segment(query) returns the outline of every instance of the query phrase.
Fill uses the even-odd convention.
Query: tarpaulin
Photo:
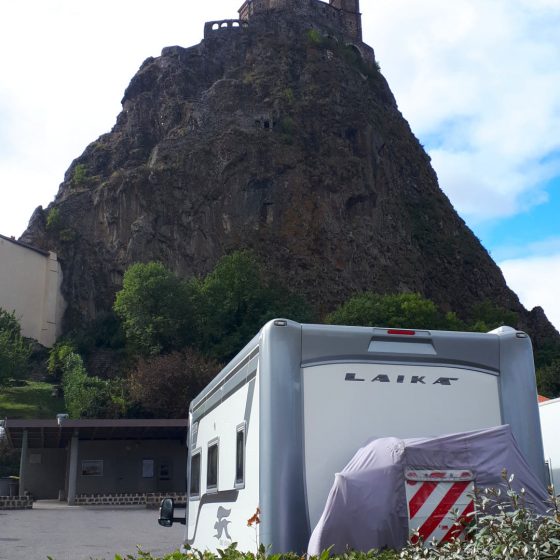
[[[447,435],[433,438],[401,439],[391,437],[372,440],[359,449],[344,469],[336,475],[322,515],[312,534],[308,549],[309,555],[315,555],[332,546],[332,553],[343,552],[349,548],[364,551],[386,547],[401,548],[406,545],[410,532],[405,473],[415,470],[439,471],[471,471],[475,488],[506,488],[502,475],[503,469],[514,476],[511,487],[518,492],[525,488],[525,505],[537,513],[545,514],[550,504],[546,490],[540,481],[531,471],[516,443],[509,426],[505,425],[487,429]],[[447,501],[438,507],[451,509],[454,501],[448,497],[455,491],[458,499],[464,488],[457,488],[473,482],[458,482],[449,487]],[[423,500],[421,495],[416,500]]]

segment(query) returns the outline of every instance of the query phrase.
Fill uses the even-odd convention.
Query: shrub
[[[425,548],[422,543],[410,545],[401,552],[401,560],[421,560],[482,559],[489,558],[542,560],[560,558],[560,519],[557,499],[551,498],[551,515],[542,516],[535,514],[525,505],[523,489],[519,495],[511,487],[512,476],[508,478],[504,471],[503,476],[506,486],[505,493],[498,489],[486,489],[483,493],[475,495],[477,518],[473,517],[473,521],[466,540],[453,540],[438,547]]]
[[[21,335],[21,329],[14,312],[8,312],[0,308],[0,386],[5,385],[12,379],[16,379],[24,377],[27,372],[31,350],[30,346]]]
[[[69,227],[65,228],[64,228],[59,231],[59,235],[58,237],[60,241],[67,243],[71,243],[76,240],[77,236],[78,236],[77,232],[73,229]]]
[[[514,312],[501,307],[494,304],[487,300],[475,305],[470,313],[471,317],[471,321],[469,326],[469,330],[480,332],[487,332],[504,325],[516,327],[518,320],[518,315]]]
[[[74,169],[72,177],[73,182],[77,185],[79,185],[83,183],[86,179],[87,175],[87,168],[85,164],[77,164]]]
[[[62,382],[65,404],[71,418],[89,418],[118,417],[126,414],[127,406],[127,399],[122,381],[118,379],[110,380],[105,380],[88,375],[81,356],[74,352],[69,352],[64,359],[62,369]]]
[[[290,138],[291,138],[295,131],[296,127],[295,121],[289,116],[285,116],[280,119],[278,128],[280,132]]]
[[[310,43],[317,45],[318,45],[322,44],[324,39],[320,32],[317,30],[313,28],[312,28],[307,31],[307,37]]]
[[[119,350],[123,350],[126,344],[126,340],[120,320],[113,311],[103,311],[98,314],[95,319],[68,334],[68,344],[74,347],[79,354],[87,358],[95,349],[100,348]]]
[[[77,354],[71,351],[64,358],[62,366],[62,382],[66,407],[69,413],[72,418],[79,418],[85,414],[90,404],[94,398],[94,390],[92,386],[88,384],[88,377],[81,357]]]
[[[47,370],[49,375],[53,380],[60,381],[63,375],[66,358],[75,351],[75,350],[71,343],[64,341],[60,341],[53,346],[49,353],[49,357],[47,363]]]
[[[49,231],[54,231],[58,230],[61,224],[60,212],[58,208],[54,207],[48,211],[46,222],[46,229]]]
[[[138,552],[138,556],[127,556],[126,560],[304,560],[307,558],[310,560],[398,560],[400,556],[398,552],[389,550],[379,551],[372,550],[367,552],[349,551],[345,554],[335,555],[331,556],[328,550],[324,552],[318,557],[309,557],[291,552],[276,554],[267,554],[266,549],[262,546],[255,552],[244,552],[237,550],[236,545],[234,544],[227,548],[220,551],[216,554],[206,551],[203,552],[198,550],[192,549],[184,554],[178,551],[157,558],[148,553],[141,551]],[[125,558],[116,555],[114,560],[125,560]]]
[[[536,376],[539,393],[550,398],[554,398],[560,395],[560,359],[556,359],[549,365],[540,367],[536,371]]]
[[[286,101],[288,104],[292,104],[294,102],[295,98],[294,93],[292,88],[285,88],[283,91],[283,96]]]
[[[192,349],[187,349],[182,352],[176,352],[147,359],[141,359],[136,368],[129,376],[130,396],[141,408],[146,413],[157,418],[187,418],[190,401],[215,377],[222,367],[217,361],[206,358]]]
[[[535,347],[535,363],[536,367],[540,367],[549,365],[556,361],[560,361],[560,342],[554,338],[547,338],[543,340],[540,340],[538,346]]]

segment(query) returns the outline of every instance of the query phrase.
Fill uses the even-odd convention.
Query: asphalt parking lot
[[[157,523],[158,510],[148,510],[141,506],[123,507],[72,507],[55,502],[39,501],[34,504],[34,508],[30,510],[0,510],[0,560],[46,560],[49,555],[55,560],[113,560],[116,553],[124,557],[129,554],[136,555],[138,544],[145,552],[150,552],[155,556],[172,552],[178,548],[183,539],[184,525],[176,524],[169,528],[160,527]]]

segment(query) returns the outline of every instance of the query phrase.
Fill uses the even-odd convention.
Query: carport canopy
[[[77,420],[65,419],[8,419],[3,422],[8,444],[15,449],[22,449],[24,438],[24,433],[27,433],[27,448],[66,448],[72,440],[72,436],[77,435],[79,440],[164,440],[173,440],[186,441],[188,419],[81,419]]]

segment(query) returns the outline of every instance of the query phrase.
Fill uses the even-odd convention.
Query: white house
[[[20,323],[23,335],[36,340],[47,348],[53,346],[61,329],[61,321],[65,305],[60,289],[62,278],[62,272],[56,253],[35,248],[12,238],[0,235],[0,308],[10,312],[14,311]]]

